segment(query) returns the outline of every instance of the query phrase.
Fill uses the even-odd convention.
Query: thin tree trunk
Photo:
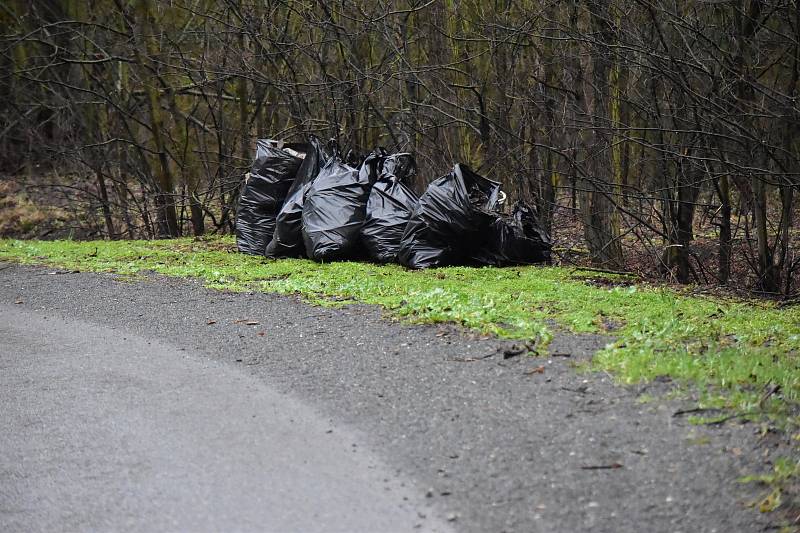
[[[740,8],[736,12],[737,30],[738,36],[736,54],[734,58],[734,63],[738,77],[735,88],[737,100],[751,109],[755,98],[754,92],[751,85],[750,62],[752,40],[758,30],[757,23],[763,7],[761,0],[741,0]],[[754,174],[749,178],[753,195],[752,200],[757,246],[759,285],[766,292],[777,292],[779,288],[776,275],[773,255],[769,245],[769,238],[767,228],[768,205],[766,185],[762,177]],[[743,116],[744,125],[748,131],[752,131],[753,121],[749,109],[745,109]],[[761,156],[765,159],[763,152]]]
[[[720,212],[719,253],[719,263],[718,274],[719,282],[724,284],[728,282],[730,275],[731,254],[732,246],[731,215],[732,211],[731,206],[729,180],[727,174],[720,177],[718,185],[718,192],[721,204]]]
[[[593,263],[600,266],[618,269],[623,267],[623,257],[619,234],[618,222],[615,216],[615,207],[611,198],[614,190],[610,152],[611,145],[609,131],[610,102],[608,93],[611,62],[609,45],[613,38],[613,28],[609,19],[609,13],[607,3],[599,1],[590,1],[589,5],[591,25],[601,42],[595,44],[591,60],[592,64],[591,85],[589,89],[591,99],[587,109],[592,125],[585,144],[588,161],[587,169],[588,177],[582,179],[581,210],[584,226],[584,235]]]
[[[97,170],[96,173],[97,182],[102,204],[102,208],[105,224],[109,239],[112,240],[116,238],[116,233],[113,222],[106,184],[103,174],[101,170]]]
[[[155,73],[154,71],[153,82],[144,84],[150,115],[150,127],[159,161],[159,165],[156,174],[158,188],[155,200],[159,221],[159,237],[177,237],[180,233],[174,199],[174,181],[169,166],[169,162],[163,137],[164,122],[158,92],[155,86]],[[140,0],[138,5],[141,23],[141,49],[139,55],[140,65],[147,71],[146,61],[153,67],[151,58],[157,54],[157,45],[153,37],[153,26],[150,20],[152,13],[152,6],[150,0]]]

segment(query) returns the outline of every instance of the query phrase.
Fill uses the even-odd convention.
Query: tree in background
[[[12,1],[0,8],[3,30],[0,58],[0,160],[6,175],[66,209],[78,235],[120,238],[172,236],[232,231],[239,187],[257,137],[300,139],[312,133],[363,152],[378,146],[415,152],[420,165],[418,190],[459,161],[502,183],[509,194],[533,202],[554,234],[561,262],[584,261],[615,270],[628,268],[680,282],[723,283],[748,279],[751,286],[771,294],[796,291],[799,263],[794,217],[798,183],[798,55],[800,51],[800,9],[796,2],[745,0],[717,2],[550,0],[249,1],[103,0],[88,9],[85,1]]]

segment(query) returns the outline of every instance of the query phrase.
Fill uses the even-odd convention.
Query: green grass
[[[552,323],[572,332],[610,333],[618,339],[595,356],[591,369],[608,371],[623,383],[645,382],[659,376],[669,376],[697,396],[701,406],[724,409],[744,417],[778,420],[782,426],[797,427],[797,404],[800,399],[800,307],[778,308],[770,302],[751,303],[691,297],[669,288],[634,284],[630,278],[555,267],[481,268],[455,267],[424,271],[409,271],[395,265],[382,266],[350,262],[319,264],[305,260],[268,260],[235,253],[231,238],[199,240],[88,242],[0,241],[0,260],[52,265],[70,269],[133,275],[142,271],[202,279],[210,287],[234,291],[262,291],[301,295],[317,305],[341,305],[354,301],[383,306],[393,316],[417,322],[452,323],[506,338],[534,341],[542,348],[552,336]]]
[[[780,457],[774,462],[772,471],[766,474],[745,476],[738,480],[743,483],[757,483],[769,487],[770,490],[765,495],[755,502],[761,512],[771,512],[777,509],[783,502],[784,494],[791,491],[796,488],[796,481],[800,476],[800,461],[784,457]]]

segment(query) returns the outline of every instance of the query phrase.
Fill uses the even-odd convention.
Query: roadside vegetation
[[[393,317],[420,323],[453,323],[487,334],[524,341],[534,353],[545,354],[547,343],[557,328],[576,333],[607,333],[610,343],[594,357],[589,368],[610,372],[622,383],[630,384],[668,378],[696,397],[701,409],[699,422],[713,423],[730,417],[770,421],[791,432],[800,426],[797,406],[800,399],[800,307],[767,301],[746,301],[689,294],[689,290],[641,284],[633,277],[558,267],[475,268],[458,267],[412,272],[397,266],[350,262],[320,264],[305,260],[268,260],[236,253],[232,238],[210,239],[183,239],[156,241],[0,241],[0,259],[86,271],[136,275],[148,271],[170,276],[199,278],[211,288],[233,291],[259,291],[301,295],[313,304],[342,305],[353,302],[381,305]]]

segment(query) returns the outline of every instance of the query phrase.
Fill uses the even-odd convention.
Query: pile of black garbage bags
[[[382,263],[396,262],[414,269],[455,265],[502,266],[549,262],[551,242],[531,207],[521,202],[514,204],[511,215],[500,213],[501,185],[477,174],[465,165],[457,164],[448,174],[436,179],[420,197],[407,185],[417,172],[414,157],[408,153],[390,153],[378,148],[361,161],[349,154],[343,157],[332,143],[325,145],[312,136],[307,143],[284,143],[280,141],[259,140],[255,159],[240,196],[236,227],[237,243],[240,252],[276,258],[306,257],[319,261],[348,260],[370,260]]]

